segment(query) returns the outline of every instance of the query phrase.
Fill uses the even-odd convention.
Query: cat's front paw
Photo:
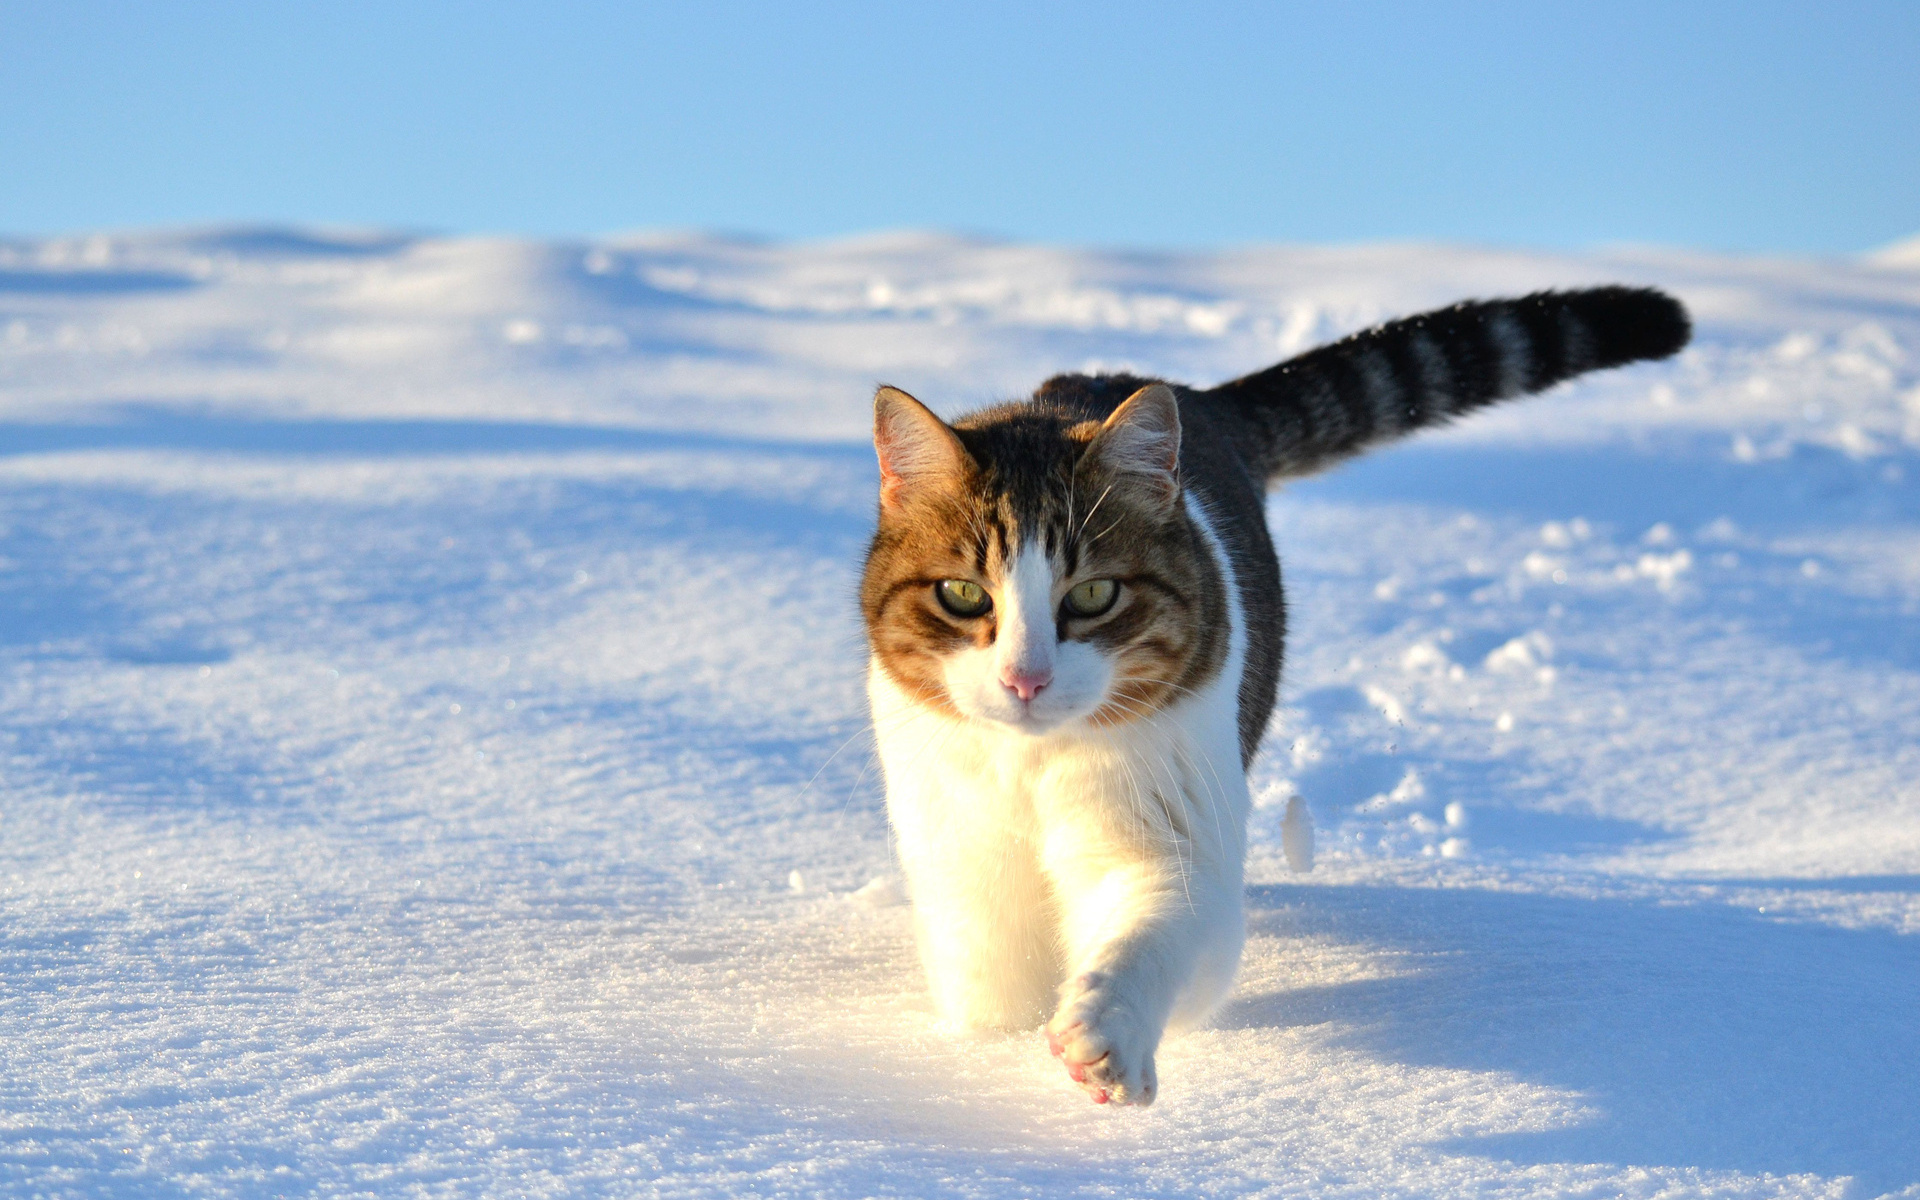
[[[1158,1090],[1153,1055],[1159,1033],[1115,994],[1110,977],[1091,973],[1076,977],[1063,987],[1062,1005],[1045,1029],[1052,1054],[1061,1059],[1070,1077],[1084,1088],[1096,1104],[1151,1105]]]

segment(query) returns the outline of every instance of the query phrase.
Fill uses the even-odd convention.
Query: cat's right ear
[[[959,479],[971,464],[971,458],[953,430],[915,398],[895,387],[881,386],[875,397],[875,446],[881,474],[881,500],[884,507],[896,506],[915,490]]]

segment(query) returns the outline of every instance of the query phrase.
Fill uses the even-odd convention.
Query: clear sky
[[[800,238],[913,226],[1074,243],[1180,246],[1418,238],[1569,247],[1626,241],[1797,253],[1855,252],[1920,232],[1920,0],[1755,2],[1167,4],[832,3],[359,3],[0,0],[0,233],[241,221],[308,222],[553,235],[681,226]]]

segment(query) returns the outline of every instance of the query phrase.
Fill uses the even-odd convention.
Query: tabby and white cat
[[[1157,1089],[1154,1055],[1165,1030],[1197,1024],[1230,988],[1243,945],[1243,862],[1249,797],[1245,774],[1276,702],[1285,618],[1280,572],[1263,513],[1267,487],[1492,402],[1544,389],[1586,371],[1675,354],[1691,336],[1685,309],[1656,290],[1606,287],[1472,303],[1389,323],[1207,391],[1124,375],[1058,375],[1030,398],[945,423],[905,392],[882,386],[875,401],[881,508],[860,594],[871,650],[869,692],[889,811],[911,895],[923,963],[942,1014],[964,1027],[1045,1028],[1052,1050],[1096,1103],[1151,1104]]]

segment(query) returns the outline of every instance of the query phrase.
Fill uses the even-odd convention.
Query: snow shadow
[[[1678,907],[1653,900],[1583,899],[1465,889],[1272,885],[1249,889],[1252,930],[1281,938],[1310,933],[1378,946],[1406,956],[1406,974],[1237,997],[1215,1022],[1230,1029],[1336,1023],[1336,1038],[1387,1061],[1511,1075],[1578,1095],[1595,1113],[1590,1120],[1560,1129],[1458,1138],[1441,1145],[1451,1152],[1528,1164],[1574,1162],[1728,1169],[1752,1173],[1854,1176],[1872,1195],[1920,1182],[1920,1139],[1914,1139],[1913,1114],[1920,1111],[1920,1027],[1912,1018],[1920,992],[1920,943],[1890,932],[1792,923],[1714,903]],[[1802,881],[1825,890],[1913,891],[1920,876]]]
[[[138,666],[181,666],[212,665],[227,662],[233,657],[233,650],[221,641],[219,635],[208,632],[160,633],[141,631],[137,636],[117,640],[108,646],[107,655],[114,660]]]
[[[292,228],[243,226],[216,229],[182,240],[182,245],[202,252],[231,254],[249,258],[321,258],[332,257],[363,258],[387,256],[409,248],[419,239],[409,234],[380,231],[329,231]]]
[[[1407,444],[1369,455],[1322,477],[1288,486],[1286,495],[1346,503],[1405,502],[1512,516],[1537,522],[1581,516],[1617,523],[1632,534],[1661,521],[1685,530],[1737,512],[1742,524],[1794,527],[1869,516],[1881,521],[1920,521],[1920,455],[1908,453],[1858,461],[1829,448],[1800,444],[1788,456],[1746,463],[1733,461],[1723,434],[1646,449],[1596,446],[1558,447]],[[1896,480],[1884,476],[1889,464],[1900,467]]]
[[[770,453],[866,464],[872,450],[863,443],[783,441],[705,433],[524,421],[401,419],[386,420],[266,419],[185,412],[162,406],[129,405],[111,410],[112,419],[94,423],[0,423],[0,456],[104,450],[138,450],[333,457],[433,456],[651,452]]]
[[[203,281],[187,274],[168,271],[84,269],[71,271],[49,270],[0,270],[0,294],[96,296],[124,294],[184,291],[201,286]]]
[[[320,816],[312,779],[320,770],[295,770],[263,739],[230,732],[192,733],[131,718],[120,712],[84,709],[70,712],[39,711],[30,716],[17,714],[1,746],[10,741],[20,782],[30,778],[89,809],[124,819],[190,813],[261,816],[283,826],[309,826]]]
[[[1789,602],[1776,593],[1761,593],[1740,604],[1751,628],[1816,659],[1833,659],[1865,667],[1920,671],[1920,620],[1876,598],[1859,598],[1828,591]]]
[[[1579,813],[1557,812],[1479,803],[1472,808],[1471,826],[1466,830],[1477,853],[1532,858],[1544,856],[1582,856],[1642,847],[1675,838],[1675,833],[1632,820]]]

